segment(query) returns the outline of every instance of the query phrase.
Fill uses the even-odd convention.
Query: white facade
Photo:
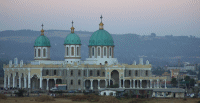
[[[102,95],[111,96],[116,96],[116,91],[110,90],[103,90],[105,91],[101,91],[100,94],[100,95],[104,96]]]
[[[50,47],[34,47],[34,59],[37,60],[50,60]]]
[[[81,49],[81,45],[65,45],[65,55],[64,59],[65,57],[65,62],[70,63],[68,64],[72,64],[76,62],[78,64],[82,63],[81,62],[81,51],[80,53]]]

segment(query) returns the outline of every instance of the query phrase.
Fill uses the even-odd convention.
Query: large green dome
[[[80,44],[81,46],[81,41],[78,35],[74,33],[70,33],[70,35],[69,33],[65,39],[64,44],[64,45],[73,44]]]
[[[50,47],[51,46],[50,43],[49,39],[45,36],[43,35],[41,35],[38,37],[37,38],[35,41],[34,46],[38,46],[41,47],[39,46],[44,47]]]
[[[90,38],[89,42],[89,46],[114,46],[114,42],[112,36],[105,30],[101,29],[96,31],[95,31]]]

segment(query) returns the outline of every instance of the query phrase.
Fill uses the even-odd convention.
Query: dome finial
[[[101,14],[100,20],[101,18],[101,24],[102,22],[102,18],[103,18]]]
[[[102,18],[103,18],[101,14],[100,20],[101,18],[101,23],[99,25],[99,29],[103,30],[101,29],[103,29],[103,25],[104,25],[102,22]]]
[[[72,22],[71,33],[74,33],[74,29],[76,28],[73,27],[73,23],[74,23],[72,19]]]
[[[41,27],[42,25],[41,35],[44,35],[43,25],[44,26],[42,23]]]

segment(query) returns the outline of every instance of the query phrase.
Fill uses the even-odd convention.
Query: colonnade
[[[19,82],[15,82],[17,81],[14,75],[12,79],[13,81],[12,80],[13,85],[12,83],[12,88],[17,88],[15,87],[20,88],[25,88],[26,90],[27,86],[27,78],[25,75],[23,78],[23,84],[25,85],[22,85],[22,80],[21,76],[19,76],[18,81]],[[11,87],[10,82],[11,84],[11,78],[9,75],[8,77],[4,77],[4,88],[10,88]],[[43,84],[42,86],[43,82],[43,78],[38,79],[40,80],[39,85],[40,83],[39,87],[41,90],[42,88]],[[31,86],[31,79],[33,78],[28,78],[28,87],[30,90]],[[46,78],[47,84],[46,90],[49,90],[49,82],[50,78]],[[55,78],[53,79],[55,84],[56,84],[57,78]],[[19,84],[19,86],[16,85]]]
[[[148,85],[144,88],[162,88],[161,85],[161,83],[159,79],[155,80],[149,79],[151,80],[145,80],[146,81],[146,85]],[[141,79],[138,80],[134,79],[129,79],[130,83],[129,89],[130,88],[135,88],[133,89],[137,88],[141,88],[141,89],[143,88],[142,84],[143,85],[142,81],[144,80]],[[119,88],[125,88],[125,83],[126,79],[120,79],[119,82]],[[105,83],[105,88],[109,85],[110,87],[110,83],[112,81],[108,79],[104,79]],[[93,83],[94,79],[89,79],[90,83],[90,89],[93,90],[94,86],[93,88]],[[98,89],[100,89],[100,80],[102,79],[97,79],[98,81]],[[86,86],[86,84],[85,82],[87,79],[82,82],[84,82],[84,90]],[[165,87],[163,88],[167,88],[166,85],[166,79],[164,79],[165,83]],[[123,83],[120,82],[123,81]]]

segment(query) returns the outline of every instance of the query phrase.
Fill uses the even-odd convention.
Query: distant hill
[[[182,62],[187,61],[194,63],[200,63],[200,38],[193,38],[178,36],[163,37],[155,36],[147,35],[149,36],[142,36],[135,34],[130,34],[118,35],[112,34],[113,39],[115,44],[114,57],[117,58],[120,63],[132,64],[134,60],[138,61],[139,56],[144,56],[144,62],[148,59],[153,66],[157,66],[172,65],[177,64],[179,58]],[[8,60],[13,60],[16,56],[20,60],[24,60],[24,62],[29,62],[33,60],[34,52],[33,53],[34,47],[34,42],[37,37],[40,36],[40,31],[24,30],[19,30],[15,31],[10,30],[6,31],[0,31],[0,69],[2,69],[2,64],[4,63],[8,64]],[[64,38],[71,32],[68,30],[45,30],[45,34],[49,39],[51,44],[50,55],[52,60],[64,60]],[[92,32],[82,31],[76,31],[74,32],[80,36],[82,45],[81,50],[82,61],[83,60],[88,57],[88,46],[90,37],[92,34]]]

